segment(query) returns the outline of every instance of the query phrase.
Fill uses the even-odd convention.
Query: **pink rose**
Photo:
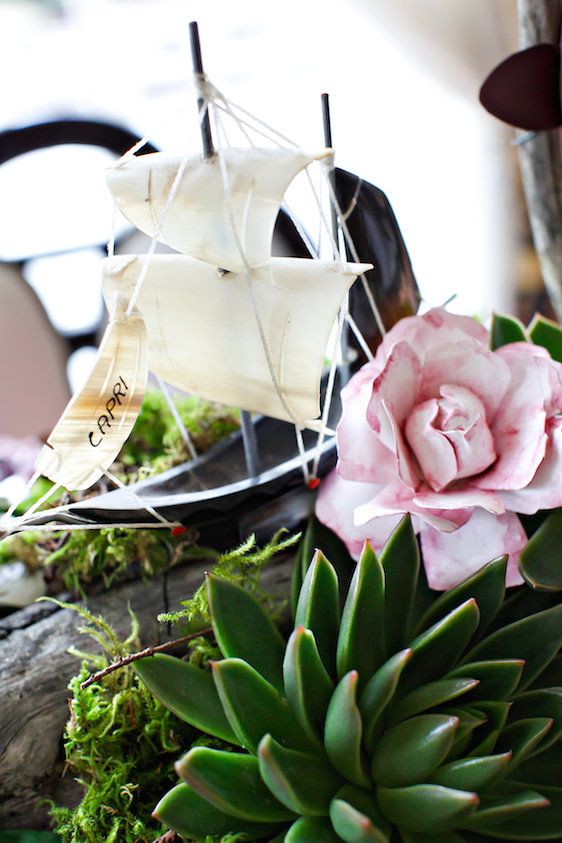
[[[342,392],[343,414],[337,431],[338,467],[321,486],[317,504],[317,516],[344,540],[353,556],[358,557],[365,537],[380,549],[403,513],[410,512],[421,537],[423,557],[429,584],[433,589],[449,589],[497,555],[510,554],[507,585],[521,584],[517,561],[527,538],[516,512],[528,514],[562,505],[562,368],[544,348],[525,342],[511,343],[491,352],[488,331],[473,319],[434,309],[423,316],[404,318],[386,335],[373,361],[362,367]]]

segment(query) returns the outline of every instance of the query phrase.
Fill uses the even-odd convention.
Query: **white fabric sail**
[[[126,159],[107,171],[107,183],[120,210],[131,223],[152,238],[157,234],[160,241],[176,250],[230,271],[242,271],[243,263],[233,230],[235,224],[239,242],[251,267],[269,260],[274,225],[285,191],[298,172],[315,160],[328,156],[333,151],[326,149],[312,155],[290,149],[227,148],[217,151],[209,160],[197,155],[188,158],[161,153],[146,154]],[[182,175],[173,198],[169,201],[170,192],[181,167]],[[226,172],[229,197],[225,195],[223,167]]]
[[[108,324],[100,346],[95,365],[84,387],[70,401],[39,455],[35,466],[41,474],[71,491],[87,489],[98,480],[114,461],[130,433],[140,411],[146,387],[148,372],[148,349],[147,332],[142,318],[136,311],[127,317],[125,310],[125,300],[119,295],[115,315]]]
[[[370,269],[371,265],[347,264],[342,272],[334,262],[289,258],[272,258],[265,264],[252,270],[251,292],[246,273],[219,273],[213,266],[184,255],[166,254],[151,257],[123,256],[108,258],[104,264],[104,294],[109,301],[117,290],[130,299],[145,260],[150,260],[137,301],[148,331],[149,367],[166,382],[190,393],[236,407],[304,425],[319,416],[319,388],[324,356],[331,329],[342,301],[356,276]],[[278,395],[270,373],[255,313],[257,309],[278,382],[294,417],[289,416]]]

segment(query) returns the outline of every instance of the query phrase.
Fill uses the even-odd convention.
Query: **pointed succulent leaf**
[[[351,843],[388,843],[390,838],[376,827],[370,818],[346,802],[335,798],[330,805],[330,816],[332,824],[338,835],[339,839]]]
[[[351,843],[366,841],[374,841],[378,843],[387,843],[392,833],[392,826],[382,813],[372,790],[367,790],[351,785],[345,785],[338,792],[330,805],[330,815],[332,823],[340,838]]]
[[[519,568],[522,575],[526,581],[532,588],[540,591],[555,592],[562,590],[562,509],[554,509],[548,516],[524,547],[520,557]]]
[[[510,776],[515,768],[533,753],[552,727],[553,722],[551,718],[535,717],[517,721],[508,725],[501,733],[496,744],[498,752],[512,751],[512,758],[509,765],[509,772]]]
[[[237,584],[208,574],[207,579],[207,591],[214,635],[225,658],[241,658],[253,667],[278,690],[283,691],[282,667],[285,645],[281,635],[269,616],[260,605],[258,601]]]
[[[483,800],[481,807],[465,822],[464,827],[475,832],[494,835],[502,832],[504,821],[517,819],[520,815],[529,811],[547,807],[550,803],[542,794],[529,790],[510,795],[503,800]]]
[[[389,820],[407,831],[438,834],[454,830],[464,823],[475,810],[479,803],[479,799],[476,793],[461,791],[431,784],[420,784],[407,787],[399,788],[377,787],[377,799],[382,811]]]
[[[413,652],[412,658],[403,673],[398,686],[398,695],[403,696],[412,689],[438,678],[451,669],[465,649],[478,626],[480,614],[475,600],[471,598],[459,606],[415,639],[410,645]]]
[[[538,810],[530,810],[522,814],[518,813],[511,817],[505,817],[498,829],[494,832],[494,836],[501,834],[501,838],[505,840],[518,840],[524,843],[530,843],[535,840],[545,840],[558,841],[562,840],[562,788],[550,786],[541,785],[538,792],[551,805],[543,807]],[[506,782],[505,789],[508,794],[517,794],[524,790],[525,786],[519,784]]]
[[[487,629],[502,605],[505,594],[505,584],[507,565],[507,556],[502,556],[489,563],[454,588],[444,593],[434,601],[423,617],[418,629],[422,631],[439,620],[462,603],[471,597],[476,600],[480,612],[479,635]]]
[[[340,587],[346,591],[355,567],[355,563],[345,545],[337,535],[314,516],[310,519],[299,548],[296,561],[293,570],[293,576],[291,586],[291,603],[293,618],[295,617],[299,593],[315,552],[316,548],[321,548],[336,572]]]
[[[387,725],[391,726],[405,719],[429,710],[466,694],[479,685],[478,679],[468,678],[470,674],[466,671],[465,675],[461,677],[443,679],[428,683],[404,696],[390,711]]]
[[[558,652],[562,643],[562,604],[554,607],[525,618],[496,631],[478,644],[464,657],[462,664],[478,660],[499,659],[523,659],[525,664],[519,690],[526,689],[545,668]]]
[[[359,707],[363,718],[364,736],[364,743],[368,751],[372,750],[376,739],[383,729],[382,717],[383,713],[394,696],[402,672],[412,655],[411,649],[405,649],[392,657],[378,669],[369,681],[359,701]]]
[[[310,843],[314,840],[314,843],[341,843],[340,839],[335,832],[331,823],[326,817],[310,817],[306,816],[293,823],[285,835],[279,839],[279,843]]]
[[[524,325],[520,320],[512,316],[498,314],[494,314],[492,320],[490,339],[490,346],[493,351],[504,345],[515,342],[528,342],[528,337]]]
[[[205,671],[183,660],[164,654],[158,654],[135,662],[135,670],[142,681],[156,698],[179,718],[189,723],[202,731],[231,743],[238,744],[239,741],[228,721],[211,675],[209,671]]]
[[[207,835],[221,837],[231,833],[244,834],[247,841],[256,840],[275,833],[279,826],[268,823],[258,823],[243,820],[224,813],[210,804],[185,783],[180,783],[166,793],[155,808],[153,816],[182,836],[188,838],[203,838]]]
[[[294,819],[294,814],[278,802],[262,781],[257,758],[250,755],[221,751],[204,747],[194,747],[176,764],[176,771],[194,791],[216,808],[227,814],[244,820],[275,823]]]
[[[459,790],[480,792],[503,774],[511,758],[511,751],[500,754],[481,757],[470,757],[451,762],[437,769],[431,777],[431,782]]]
[[[252,667],[240,659],[227,659],[212,663],[212,675],[226,716],[240,744],[249,751],[254,752],[265,733],[270,733],[284,745],[294,747],[308,746],[308,740],[289,710],[287,703],[269,683]]]
[[[384,570],[386,599],[384,616],[385,638],[388,653],[394,653],[404,648],[409,642],[412,623],[412,612],[420,571],[420,555],[418,542],[412,524],[410,516],[405,516],[394,530],[380,554],[380,562]]]
[[[317,550],[305,576],[298,600],[295,621],[296,627],[301,625],[313,632],[321,658],[327,671],[331,674],[335,673],[335,656],[337,644],[340,611],[339,606],[339,592],[336,572],[321,551]]]
[[[327,711],[325,729],[325,748],[328,756],[334,768],[349,781],[363,787],[369,787],[370,781],[368,773],[368,765],[362,749],[362,721],[360,712],[356,701],[358,678],[356,671],[352,671],[341,679],[334,692]]]
[[[458,707],[448,706],[441,709],[440,714],[458,718],[459,722],[451,750],[448,755],[447,760],[451,761],[457,759],[465,754],[468,746],[471,742],[473,733],[486,723],[486,718],[483,713],[468,707]]]
[[[557,361],[562,363],[562,330],[558,324],[546,318],[539,314],[537,314],[529,325],[528,332],[533,343],[547,349],[553,360]]]
[[[475,662],[464,664],[455,668],[449,672],[448,677],[454,677],[469,676],[479,680],[479,685],[468,695],[471,702],[475,699],[503,700],[511,696],[519,684],[525,662],[520,659],[499,659],[494,660]]]
[[[333,684],[324,667],[317,648],[313,633],[300,625],[293,632],[288,643],[283,668],[285,692],[291,712],[311,741],[318,744],[322,743],[326,712],[333,692]]]
[[[553,718],[553,724],[547,735],[538,748],[541,753],[549,746],[557,742],[562,735],[562,687],[531,690],[519,695],[514,701],[509,715],[512,721],[538,717]]]
[[[260,743],[258,750],[259,769],[262,779],[275,797],[290,810],[305,816],[325,816],[328,812],[330,802],[342,784],[342,779],[333,769],[327,759],[282,747],[271,735],[266,735]]]
[[[446,758],[452,746],[459,724],[458,717],[437,714],[430,714],[414,717],[395,726],[385,733],[376,744],[372,757],[371,773],[375,783],[382,786],[399,788],[427,781],[428,778]]]
[[[385,590],[384,573],[371,544],[367,540],[353,576],[342,614],[337,646],[337,671],[340,679],[351,670],[358,670],[360,691],[385,659],[385,639],[384,624]]]

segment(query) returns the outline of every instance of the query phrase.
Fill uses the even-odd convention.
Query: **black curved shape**
[[[0,132],[0,165],[14,158],[29,152],[64,144],[92,145],[108,149],[118,155],[122,155],[138,141],[138,135],[123,127],[100,121],[84,119],[61,119]],[[144,154],[158,151],[154,144],[148,143],[138,152]]]

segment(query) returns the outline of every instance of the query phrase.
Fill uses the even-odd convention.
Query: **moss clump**
[[[69,687],[73,694],[70,704],[71,717],[65,729],[64,746],[68,768],[85,789],[84,797],[76,808],[52,806],[51,813],[54,829],[65,843],[149,843],[164,830],[159,823],[151,818],[152,805],[164,782],[172,784],[175,778],[173,763],[183,742],[192,743],[198,732],[178,719],[153,698],[137,679],[132,667],[126,667],[83,689],[79,685],[95,670],[101,670],[114,660],[140,647],[137,621],[133,614],[131,634],[122,642],[108,623],[82,608],[66,604],[60,604],[80,613],[86,622],[79,631],[95,639],[102,648],[102,655],[95,655],[73,651],[83,659],[80,673],[71,680]]]

